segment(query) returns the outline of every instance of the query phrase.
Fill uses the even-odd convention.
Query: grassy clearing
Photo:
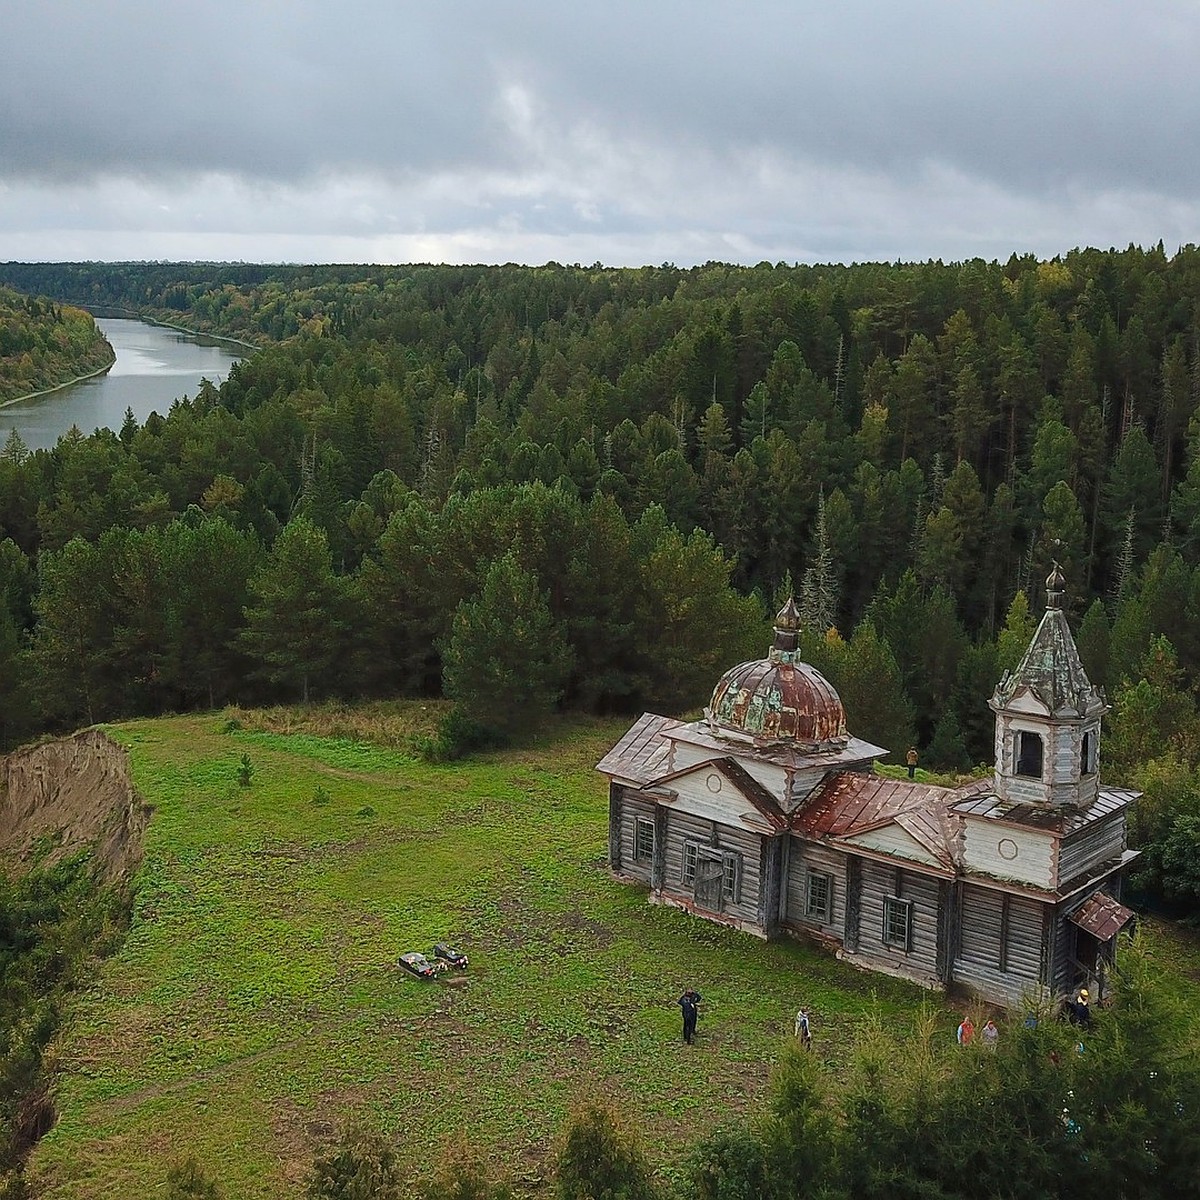
[[[578,1099],[605,1094],[642,1125],[659,1162],[669,1163],[672,1145],[756,1107],[799,1000],[814,1009],[818,1054],[843,1063],[864,1020],[908,1018],[924,995],[913,986],[856,971],[794,942],[768,945],[645,902],[644,894],[613,882],[605,872],[606,788],[591,767],[625,727],[622,722],[575,722],[535,748],[498,753],[468,764],[428,766],[400,749],[437,713],[369,719],[376,741],[359,740],[351,719],[311,725],[290,715],[186,718],[128,723],[111,731],[131,749],[137,786],[154,807],[129,939],[78,1004],[57,1048],[59,1123],[37,1150],[30,1176],[46,1196],[106,1200],[153,1193],[171,1156],[194,1151],[232,1195],[250,1200],[294,1194],[316,1144],[351,1114],[365,1115],[396,1135],[419,1173],[446,1136],[462,1132],[506,1174],[536,1188],[565,1117]],[[444,939],[462,944],[473,960],[465,983],[425,983],[399,973],[396,955]],[[697,1046],[682,1045],[675,999],[687,983],[705,995]],[[252,787],[236,782],[242,754],[254,762]]]

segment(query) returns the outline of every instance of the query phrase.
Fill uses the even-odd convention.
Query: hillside
[[[89,314],[83,310],[0,288],[0,404],[40,391],[52,389],[108,367],[114,360],[113,350]]]
[[[28,1172],[40,1195],[86,1200],[152,1193],[171,1157],[195,1151],[232,1197],[292,1196],[317,1146],[352,1115],[375,1120],[398,1139],[415,1174],[433,1161],[442,1138],[461,1131],[488,1154],[498,1170],[536,1188],[565,1117],[582,1098],[608,1095],[651,1133],[661,1163],[684,1141],[758,1104],[799,999],[814,1007],[820,1056],[838,1063],[869,1016],[911,1012],[922,993],[906,985],[862,974],[795,943],[768,945],[644,903],[643,896],[610,880],[604,868],[607,794],[591,766],[619,732],[619,723],[591,721],[566,727],[536,749],[502,753],[469,765],[435,767],[366,743],[347,717],[341,736],[318,736],[299,727],[233,728],[212,716],[131,722],[109,732],[130,749],[135,784],[152,808],[129,937],[79,1004],[58,1046],[57,1125],[38,1148]],[[396,956],[444,938],[460,943],[472,957],[465,982],[428,984],[399,973]],[[705,995],[698,1045],[681,1045],[675,999],[688,983]],[[237,783],[243,753],[253,764],[251,787]]]

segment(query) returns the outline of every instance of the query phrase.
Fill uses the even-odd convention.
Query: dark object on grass
[[[434,957],[458,969],[466,969],[468,965],[468,956],[464,953],[455,949],[444,943],[440,943],[434,946],[432,953]]]
[[[423,954],[416,952],[409,952],[400,955],[399,964],[402,968],[421,978],[432,979],[446,969],[446,964],[437,960],[430,960]]]

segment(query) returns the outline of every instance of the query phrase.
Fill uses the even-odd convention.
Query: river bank
[[[205,379],[218,387],[238,360],[251,352],[248,348],[202,335],[198,336],[158,323],[113,316],[93,316],[115,355],[115,361],[78,382],[0,408],[0,446],[14,429],[30,450],[50,449],[74,426],[86,434],[98,428],[119,431],[130,413],[140,426],[154,412],[165,415],[178,400],[195,395]]]
[[[192,337],[201,338],[237,346],[256,352],[262,349],[261,345],[226,335],[217,334],[204,330],[189,328],[145,313],[113,306],[90,306],[82,305],[86,310],[97,316],[108,314],[117,314],[123,319],[130,319],[172,330]]]
[[[41,389],[24,395],[0,401],[0,409],[7,408],[25,401],[48,395],[107,373],[116,364],[116,356],[115,352],[108,363],[92,371],[55,385],[53,387]]]

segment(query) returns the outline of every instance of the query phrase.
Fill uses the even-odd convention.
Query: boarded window
[[[911,948],[912,918],[912,903],[893,897],[883,897],[883,943],[906,952]]]
[[[639,817],[636,822],[635,847],[635,859],[641,861],[652,861],[654,850],[654,823],[651,819]]]
[[[683,849],[683,853],[681,877],[683,882],[689,885],[694,885],[696,879],[698,848],[697,844],[692,842],[685,842]]]
[[[1043,774],[1043,741],[1041,735],[1027,731],[1022,731],[1017,734],[1016,775],[1040,779]]]
[[[830,922],[832,904],[832,877],[827,874],[808,872],[806,880],[805,905],[805,914],[807,918],[824,923]]]

